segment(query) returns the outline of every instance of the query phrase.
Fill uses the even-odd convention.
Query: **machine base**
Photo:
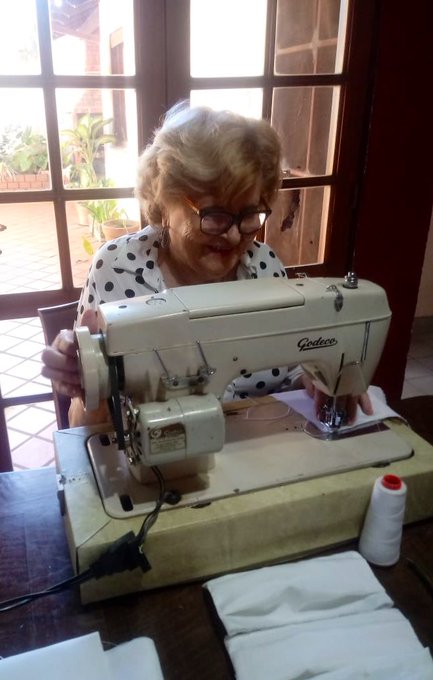
[[[223,498],[364,467],[387,464],[411,456],[412,448],[382,422],[352,434],[346,432],[339,438],[325,439],[307,435],[305,431],[305,418],[282,403],[272,400],[257,407],[235,410],[226,415],[226,440],[223,450],[211,457],[213,464],[204,472],[175,479],[166,479],[166,487],[180,492],[181,500],[175,508],[165,505],[163,511],[206,504]],[[158,498],[159,488],[156,478],[151,472],[147,476],[151,483],[142,484],[135,480],[123,451],[118,450],[113,434],[90,436],[87,446],[98,488],[106,513],[112,518],[125,519],[151,512]],[[161,472],[164,476],[167,472],[162,465]]]
[[[297,557],[356,538],[359,534],[375,480],[382,472],[377,466],[337,473],[322,470],[321,476],[292,483],[283,483],[260,490],[235,494],[207,504],[193,505],[162,513],[150,532],[143,549],[153,569],[145,574],[138,570],[85,583],[81,587],[82,602],[90,602],[131,592],[210,577],[217,574]],[[111,542],[131,530],[138,532],[143,518],[139,516],[122,519],[111,518],[105,511],[86,448],[87,439],[101,429],[82,427],[55,433],[57,464],[63,486],[66,511],[65,520],[72,560],[77,572],[85,570]],[[413,522],[431,516],[433,512],[433,448],[402,423],[388,423],[391,433],[401,440],[406,451],[415,451],[413,456],[389,464],[385,469],[404,478],[408,488],[405,522]],[[261,458],[267,460],[269,437],[264,435],[261,440]],[[366,454],[365,434],[344,441],[353,443],[360,440],[359,450]],[[291,434],[286,440],[285,453],[292,444]],[[303,457],[294,449],[292,461]],[[393,456],[389,450],[386,461]],[[326,442],[317,442],[322,448]]]

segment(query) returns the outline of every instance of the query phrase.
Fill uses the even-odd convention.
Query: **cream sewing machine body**
[[[146,554],[153,567],[150,572],[115,576],[82,586],[83,601],[194,579],[304,553],[357,536],[378,470],[374,466],[392,463],[388,470],[423,482],[433,465],[421,455],[412,457],[413,445],[408,428],[390,423],[351,436],[338,434],[343,415],[336,409],[339,395],[363,393],[371,380],[383,350],[391,315],[385,292],[371,282],[321,278],[280,279],[273,278],[177,288],[148,296],[100,305],[98,312],[99,332],[92,335],[85,329],[77,329],[86,405],[92,409],[108,397],[113,407],[114,429],[78,427],[55,433],[56,455],[66,508],[66,524],[71,554],[77,571],[83,570],[106,546],[130,529],[137,532],[145,514],[153,509],[160,490],[152,471],[155,465],[182,497],[175,507],[165,506],[146,541]],[[318,388],[330,396],[330,407],[322,414],[327,426],[321,439],[305,433],[305,418],[272,397],[223,404],[225,388],[235,379],[260,370],[301,364]],[[411,509],[409,495],[408,520],[419,519],[433,510],[430,501]]]
[[[360,280],[353,288],[336,279],[302,279],[293,281],[273,278],[257,280],[183,287],[144,297],[101,305],[98,315],[100,332],[92,337],[86,328],[77,329],[87,409],[96,408],[102,399],[111,398],[119,447],[125,449],[132,465],[160,465],[220,451],[225,442],[225,421],[222,402],[226,386],[236,379],[259,370],[301,364],[317,388],[334,399],[322,416],[331,431],[337,431],[345,416],[336,407],[338,396],[365,392],[380,358],[391,316],[384,290],[369,282]]]

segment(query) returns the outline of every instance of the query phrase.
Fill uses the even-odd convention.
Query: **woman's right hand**
[[[43,351],[41,357],[43,364],[41,372],[43,376],[51,380],[54,388],[57,392],[66,396],[73,397],[82,396],[82,391],[77,350],[78,349],[74,331],[69,329],[60,331],[51,345],[46,347]],[[88,327],[91,333],[97,332],[96,313],[92,310],[87,310],[83,315],[81,325]]]
[[[56,337],[51,345],[45,348],[42,353],[41,358],[43,365],[41,372],[43,376],[51,380],[54,388],[58,393],[70,397],[81,396],[82,392],[77,353],[77,346],[74,331],[70,330],[62,330]]]

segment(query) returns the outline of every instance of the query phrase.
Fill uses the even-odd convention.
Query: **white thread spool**
[[[389,474],[379,478],[375,482],[360,538],[359,545],[359,551],[368,562],[380,566],[391,566],[399,560],[406,499],[407,489],[406,485],[397,475]]]

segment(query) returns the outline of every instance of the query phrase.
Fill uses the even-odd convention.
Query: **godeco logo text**
[[[310,350],[330,347],[336,345],[338,341],[334,338],[322,338],[321,336],[318,338],[313,340],[307,337],[303,338],[298,342],[298,346],[300,351],[306,351]]]

